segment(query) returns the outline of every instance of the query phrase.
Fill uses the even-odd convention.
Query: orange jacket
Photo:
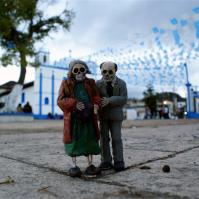
[[[57,104],[63,112],[64,114],[64,123],[63,142],[66,144],[71,142],[72,141],[71,128],[71,113],[75,110],[76,106],[77,100],[74,95],[74,93],[75,81],[70,78],[67,79],[62,81],[59,91],[58,95]],[[95,82],[95,80],[87,78],[84,80],[84,84],[85,88],[87,91],[92,103],[97,105],[100,106],[100,98]],[[95,129],[97,139],[99,139],[99,129],[97,121],[97,115],[93,113],[93,121]]]

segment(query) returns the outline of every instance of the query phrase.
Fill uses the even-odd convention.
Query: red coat
[[[75,83],[72,79],[68,78],[70,79],[63,80],[60,87],[58,95],[57,104],[63,112],[64,114],[64,123],[63,142],[66,144],[71,142],[72,141],[71,128],[71,113],[75,110],[77,101],[74,95],[74,89]],[[95,104],[100,105],[100,98],[95,82],[95,80],[87,78],[84,80],[84,84],[85,88],[87,91],[92,103]],[[97,120],[97,115],[93,113],[93,121],[95,129],[97,139],[99,139],[99,130]]]

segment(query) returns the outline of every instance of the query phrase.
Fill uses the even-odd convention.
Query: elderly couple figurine
[[[84,172],[84,175],[91,176],[95,176],[100,174],[102,170],[114,169],[116,171],[122,171],[125,167],[123,155],[123,147],[121,135],[121,128],[123,117],[123,113],[122,109],[127,100],[127,92],[126,83],[116,76],[117,66],[114,62],[103,62],[100,66],[102,77],[102,79],[96,82],[92,79],[86,77],[86,74],[90,73],[89,69],[86,63],[80,60],[74,60],[69,65],[68,79],[62,81],[59,91],[57,102],[64,114],[64,129],[63,140],[66,154],[71,157],[73,165],[69,170],[69,175],[72,177],[79,177],[83,174],[77,164],[76,156],[86,156],[88,161],[88,166]],[[97,155],[101,153],[101,164],[97,167],[93,165],[93,155]],[[111,135],[112,147],[112,154],[111,156],[110,143],[110,137]],[[113,157],[114,164],[112,164],[112,155]],[[100,127],[98,127],[98,118]],[[99,144],[99,138],[100,140],[100,147]]]

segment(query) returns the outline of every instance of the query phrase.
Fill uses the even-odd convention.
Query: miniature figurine
[[[101,163],[99,167],[102,170],[107,170],[113,168],[117,171],[121,171],[125,169],[125,165],[123,155],[123,145],[121,135],[121,130],[122,122],[124,118],[123,113],[123,107],[127,101],[127,92],[126,83],[122,80],[116,76],[117,66],[114,62],[103,62],[100,66],[102,77],[102,79],[98,80],[96,83],[100,93],[102,106],[101,110],[99,110],[100,130],[101,157]],[[110,130],[112,145],[112,151],[114,153],[111,155],[109,140],[110,142],[110,138],[109,132]],[[112,155],[113,155],[114,165],[112,163]]]
[[[92,164],[93,160],[93,156],[91,155],[96,155],[100,154],[100,149],[98,141],[99,139],[99,130],[97,120],[97,111],[100,105],[100,97],[94,80],[86,77],[86,74],[90,73],[90,72],[86,63],[80,60],[75,60],[69,63],[69,67],[68,78],[62,81],[59,91],[57,103],[59,107],[60,107],[64,114],[64,134],[63,138],[65,149],[66,154],[72,158],[73,166],[69,170],[69,175],[72,177],[79,177],[82,173],[80,169],[77,165],[76,156],[86,156],[88,161],[88,166],[83,174],[88,175],[96,175],[100,174],[100,169],[96,167]]]

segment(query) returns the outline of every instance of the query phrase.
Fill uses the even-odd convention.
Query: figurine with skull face
[[[88,73],[88,68],[82,64],[75,64],[74,67],[73,66],[71,73],[72,71],[72,74],[76,81],[83,81],[85,79],[86,75],[87,71]]]
[[[115,63],[109,62],[104,62],[103,64],[102,62],[100,69],[101,69],[101,73],[104,80],[104,81],[108,82],[112,82],[115,77],[117,69],[117,65]]]
[[[108,97],[112,96],[112,92],[113,92],[112,86],[114,83],[116,77],[117,65],[115,63],[111,62],[105,62],[101,64],[100,67],[103,81],[106,82],[107,86],[107,94],[110,96]],[[109,102],[109,98],[105,97],[102,97],[102,107],[106,106]]]
[[[86,63],[80,60],[73,60],[69,65],[68,78],[62,82],[59,92],[58,101],[58,105],[62,110],[64,114],[64,136],[63,138],[65,149],[66,154],[72,157],[73,166],[69,171],[69,175],[73,177],[81,176],[81,171],[76,162],[76,156],[86,156],[88,160],[88,166],[85,171],[85,175],[96,175],[100,174],[100,170],[92,164],[92,156],[100,153],[100,150],[98,142],[99,136],[99,130],[97,120],[97,109],[100,105],[100,97],[94,80],[86,77],[86,74],[90,72]]]
[[[124,118],[123,113],[123,107],[126,103],[127,99],[127,92],[126,83],[121,79],[116,76],[117,69],[117,65],[113,62],[107,61],[109,62],[103,62],[100,66],[102,78],[96,82],[98,88],[100,93],[102,107],[99,111],[100,129],[100,134],[101,156],[101,161],[100,168],[103,170],[114,168],[117,172],[123,170],[125,166],[124,162],[123,153],[123,147],[121,135],[121,126],[123,118]],[[113,154],[111,154],[110,146],[109,141],[112,140],[112,148]],[[112,163],[112,158],[114,162],[114,166]]]

